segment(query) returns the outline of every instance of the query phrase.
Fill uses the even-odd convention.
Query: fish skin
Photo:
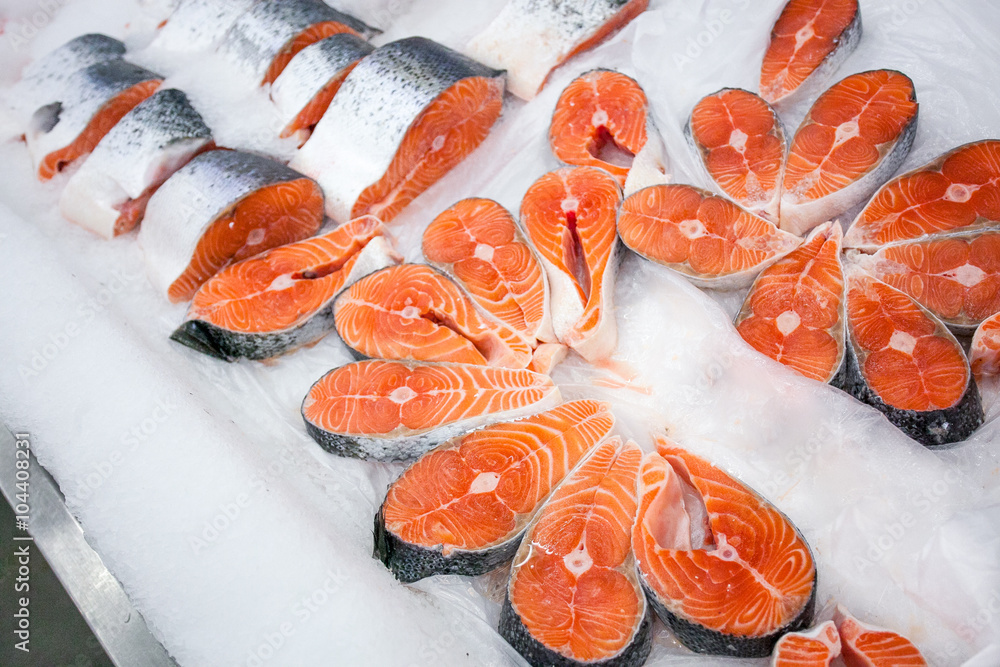
[[[592,47],[624,27],[647,7],[649,0],[585,0],[578,2],[567,0],[510,0],[487,28],[468,43],[464,51],[479,61],[508,72],[508,86],[511,93],[526,101],[532,99],[542,88],[553,70],[575,54]]]
[[[355,211],[355,204],[363,192],[386,174],[408,130],[424,110],[443,93],[459,81],[475,77],[491,79],[502,85],[503,73],[476,62],[426,38],[412,37],[387,44],[377,49],[359,63],[348,76],[310,138],[291,160],[290,166],[316,179],[325,190],[328,215],[335,220],[344,221],[368,211]]]
[[[26,140],[36,172],[40,168],[46,156],[73,143],[103,107],[118,95],[140,84],[161,82],[163,77],[119,58],[114,58],[96,63],[75,72],[66,81],[58,100],[36,110],[32,117]]]
[[[210,225],[245,198],[264,187],[297,181],[307,177],[273,160],[249,153],[220,149],[200,154],[170,177],[151,197],[138,236],[138,241],[145,257],[148,273],[154,285],[164,294],[189,265],[198,242]]]
[[[150,50],[159,50],[180,53],[191,53],[207,51],[218,45],[228,31],[238,18],[248,12],[258,0],[180,0],[173,12],[159,31],[149,46]]]
[[[196,154],[212,145],[212,133],[184,93],[176,89],[161,89],[138,105],[118,122],[99,143],[78,171],[69,179],[60,199],[60,209],[64,217],[107,239],[132,229],[118,225],[122,206],[129,201],[139,199],[148,189],[157,187]]]

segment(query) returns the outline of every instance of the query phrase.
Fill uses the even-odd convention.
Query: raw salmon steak
[[[636,444],[612,437],[594,449],[553,492],[529,526],[515,556],[498,631],[531,665],[605,665],[619,667],[638,667],[644,663],[652,648],[652,615],[636,573],[629,537],[637,508],[636,487],[642,452]]]
[[[735,321],[737,330],[743,339],[761,353],[793,369],[802,375],[825,383],[834,381],[844,367],[845,349],[845,301],[843,269],[840,258],[842,235],[840,226],[833,223],[826,223],[815,229],[805,243],[762,272],[753,284]]]
[[[759,88],[763,98],[773,104],[786,99],[797,99],[810,92],[829,77],[855,49],[862,36],[861,15],[857,0],[789,0],[772,28],[770,42],[762,62]]]
[[[776,112],[759,96],[741,89],[726,88],[705,97],[695,105],[686,128],[686,134],[709,178],[727,195],[748,210],[773,222],[778,223],[779,208],[786,144],[783,126]]]
[[[507,325],[479,310],[451,279],[425,264],[405,264],[384,269],[359,280],[339,295],[333,305],[336,329],[342,340],[357,357],[480,364],[525,369],[531,361],[531,347],[525,339]]]
[[[841,652],[841,641],[836,626],[833,621],[827,621],[807,631],[789,633],[783,636],[778,642],[772,655],[771,667],[829,667],[834,658],[838,657]]]
[[[627,192],[658,182],[666,182],[665,154],[661,139],[653,124],[647,98],[643,90],[635,80],[618,72],[598,68],[582,75],[565,87],[556,105],[549,131],[550,147],[557,158],[569,165],[599,167],[612,174]]]
[[[404,460],[418,457],[441,442],[489,424],[521,418],[556,406],[561,400],[559,390],[547,376],[522,369],[506,369],[477,365],[376,360],[366,360],[345,365],[329,372],[312,386],[303,402],[302,413],[308,433],[327,451],[343,456],[384,460]]]
[[[152,283],[173,302],[189,301],[201,285],[225,266],[278,246],[301,240],[315,234],[322,224],[323,195],[315,182],[275,161],[253,154],[228,150],[213,150],[199,155],[171,176],[150,198],[138,237]]]
[[[611,430],[615,420],[606,404],[588,400],[570,402],[529,417],[498,423],[450,440],[422,456],[391,485],[375,521],[375,554],[403,583],[438,574],[479,575],[510,561],[528,524],[555,485]]]
[[[179,0],[172,14],[164,21],[149,48],[153,50],[187,54],[207,51],[218,45],[239,17],[245,15],[258,0]]]
[[[273,83],[297,53],[312,44],[335,34],[348,33],[367,38],[380,32],[355,18],[334,9],[320,0],[258,0],[250,8],[239,16],[229,29],[219,47],[220,51],[247,71],[253,80],[259,80],[262,84]]]
[[[956,333],[970,334],[985,319],[1000,310],[1000,231],[987,231],[980,230],[933,236],[927,240],[891,244],[883,247],[872,256],[859,256],[856,261],[876,278],[905,292],[937,316]]]
[[[870,249],[892,242],[919,239],[925,236],[956,230],[1000,226],[1000,140],[985,140],[960,146],[925,165],[900,176],[883,186],[868,203],[845,235],[846,247]]]
[[[65,218],[107,239],[134,229],[142,219],[148,199],[163,182],[200,152],[214,148],[211,131],[182,91],[175,89],[161,89],[142,102],[124,116],[100,141],[80,168],[68,181],[60,199],[60,210]]]
[[[1000,311],[998,313],[985,320],[976,330],[971,343],[971,368],[976,377],[1000,374]]]
[[[553,329],[558,339],[590,361],[605,359],[613,354],[617,341],[613,302],[618,250],[615,220],[622,193],[617,181],[608,172],[590,167],[562,168],[544,175],[530,186],[523,198],[520,213],[521,222],[538,252],[548,278]]]
[[[596,46],[624,27],[648,7],[648,0],[510,0],[485,30],[470,41],[465,51],[470,56],[492,67],[507,71],[509,90],[523,100],[531,100],[545,84],[551,71],[573,56]]]
[[[422,192],[469,155],[486,137],[501,113],[504,88],[504,75],[423,37],[412,37],[383,45],[361,61],[348,75],[308,141],[294,157],[290,165],[317,179],[325,190],[328,216],[340,221],[372,213],[387,223]]]
[[[344,224],[325,234],[276,248],[228,266],[206,282],[195,294],[183,325],[174,332],[171,338],[200,352],[228,361],[239,358],[264,359],[276,356],[317,341],[333,329],[333,299],[348,285],[368,274],[394,264],[399,259],[383,232],[382,223],[371,215]]]
[[[908,436],[930,448],[967,439],[981,424],[984,417],[979,394],[962,347],[941,321],[905,293],[873,278],[856,267],[849,267],[847,274],[847,306],[849,341],[847,348],[847,366],[843,389],[863,402],[875,407]]]
[[[781,228],[801,235],[820,223],[834,218],[867,198],[898,169],[909,152],[916,132],[918,109],[913,83],[905,74],[892,70],[875,70],[852,75],[835,84],[818,98],[797,130],[786,161],[780,212]]]
[[[775,507],[730,475],[662,438],[657,438],[658,453],[650,453],[643,459],[639,485],[639,508],[632,534],[632,544],[643,585],[657,614],[685,646],[697,652],[740,657],[768,657],[782,634],[809,627],[815,607],[816,567],[809,547],[792,523]]]
[[[154,93],[162,81],[158,75],[118,58],[99,62],[79,70],[67,79],[56,100],[37,109],[32,116],[26,138],[28,149],[39,179],[49,180],[71,162],[93,150],[104,136],[133,108]]]
[[[426,229],[423,236],[422,249],[427,262],[447,274],[466,290],[481,307],[519,333],[534,347],[538,341],[555,342],[548,305],[548,286],[538,258],[512,216],[503,206],[490,199],[471,198],[460,201],[436,217]]]
[[[795,235],[782,231],[771,222],[750,212],[727,199],[688,185],[660,185],[643,189],[627,197],[622,204],[617,223],[619,235],[626,246],[643,257],[680,273],[697,286],[720,289],[732,289],[747,286],[760,271],[795,249],[802,242]]]
[[[313,129],[325,113],[344,80],[360,60],[373,51],[374,47],[357,35],[350,33],[338,33],[304,48],[291,61],[272,86],[270,96],[279,113],[283,128],[281,138],[296,136],[300,145],[307,140]]]
[[[842,657],[847,667],[926,667],[927,663],[918,649],[911,641],[895,632],[876,627],[860,621],[852,616],[843,606],[838,606],[835,619],[842,644]]]

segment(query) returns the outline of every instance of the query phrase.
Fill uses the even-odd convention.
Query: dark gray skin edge
[[[818,577],[814,575],[812,591],[809,599],[799,614],[787,625],[766,636],[760,637],[743,637],[725,634],[691,622],[671,612],[660,600],[655,592],[647,583],[641,571],[637,566],[637,573],[648,598],[659,617],[683,645],[697,653],[747,658],[767,657],[772,653],[775,645],[784,634],[806,629],[812,625],[815,612],[816,593]]]
[[[984,422],[984,413],[979,392],[971,373],[969,373],[968,385],[962,399],[955,405],[949,408],[923,412],[904,410],[886,404],[867,383],[863,376],[852,344],[848,342],[846,346],[846,362],[841,384],[833,384],[863,402],[882,412],[890,422],[914,440],[929,448],[936,448],[966,440]]]
[[[210,356],[229,362],[239,359],[262,360],[275,357],[321,339],[334,328],[332,300],[303,323],[284,331],[263,333],[246,333],[229,330],[201,320],[188,320],[170,335],[170,339]]]
[[[617,655],[604,660],[593,662],[580,662],[569,658],[553,651],[532,637],[509,601],[509,597],[505,596],[498,629],[500,635],[533,667],[640,667],[647,659],[652,649],[652,607],[647,604],[645,613],[635,635],[626,647]]]
[[[516,552],[524,532],[524,528],[501,544],[478,551],[457,551],[451,556],[444,556],[439,549],[429,549],[405,542],[385,527],[384,502],[374,520],[374,543],[373,556],[382,562],[398,580],[404,583],[411,583],[429,576],[441,574],[455,574],[467,576],[475,576],[487,573],[510,561]]]

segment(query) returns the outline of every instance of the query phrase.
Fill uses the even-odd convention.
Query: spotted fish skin
[[[155,286],[175,302],[191,298],[198,287],[227,263],[240,260],[277,246],[312,236],[320,227],[322,199],[318,186],[301,174],[273,160],[249,153],[221,149],[202,153],[170,177],[150,199],[138,237],[146,262],[148,273]],[[265,189],[277,189],[274,203],[264,219],[247,221],[248,228],[235,230],[238,237],[226,239],[236,248],[235,252],[221,251],[222,257],[216,257],[217,249],[209,248],[212,258],[208,260],[202,241],[216,223],[228,216],[240,217],[239,205]],[[272,231],[271,226],[280,212],[294,215],[291,220],[281,219],[282,229]],[[200,262],[196,277],[188,278],[188,267]],[[297,204],[299,208],[288,212],[287,205]],[[320,210],[313,210],[312,199],[316,199]],[[300,197],[289,203],[289,196],[299,193]]]
[[[285,59],[285,64],[293,56],[296,46],[300,49],[308,44],[292,44],[307,31],[318,30],[312,41],[324,38],[332,34],[345,32],[353,33],[365,38],[375,35],[378,31],[353,17],[337,11],[320,0],[258,0],[249,10],[239,16],[224,38],[219,50],[246,70],[254,79],[266,83],[273,82],[284,67],[278,59]]]
[[[548,79],[550,72],[571,57],[596,45],[622,28],[647,8],[649,0],[510,0],[486,29],[470,41],[465,51],[475,59],[493,67],[507,71],[509,90],[520,99],[530,100],[538,93]]]
[[[184,93],[176,89],[163,89],[152,95],[123,117],[100,142],[82,166],[69,180],[60,199],[60,208],[64,217],[106,238],[130,231],[141,221],[144,201],[136,201],[150,196],[152,191],[199,152],[212,146],[212,133]]]
[[[106,132],[133,107],[153,93],[162,80],[159,75],[118,58],[99,62],[79,70],[67,79],[58,100],[39,108],[33,114],[29,130],[26,134],[27,145],[40,178],[46,180],[59,171],[64,164],[93,149]],[[133,90],[138,92],[130,102],[131,106],[118,109],[117,118],[100,118],[106,115],[105,107],[114,104],[115,100]],[[81,137],[88,140],[86,145],[71,151]],[[91,126],[94,121],[111,124],[98,130]]]
[[[364,200],[389,173],[398,155],[403,159],[407,140],[444,96],[463,85],[474,86],[478,94],[486,92],[484,99],[477,102],[486,132],[499,116],[503,91],[503,73],[476,62],[426,38],[412,37],[382,46],[361,61],[347,77],[311,137],[293,158],[289,165],[316,179],[323,186],[327,199],[327,214],[338,222],[369,213],[388,221],[406,204],[429,184],[422,184],[399,200],[376,198],[371,203]],[[431,139],[444,141],[444,145],[420,145],[420,160],[448,148],[446,134]],[[462,147],[455,157],[462,158],[486,137],[484,133],[473,137],[469,146]],[[448,125],[464,122],[466,118],[452,118]],[[446,171],[454,164],[442,164]],[[413,137],[414,141],[429,137]]]
[[[180,0],[177,6],[150,44],[150,49],[181,53],[192,53],[206,51],[218,45],[228,31],[238,18],[248,12],[258,0]]]
[[[284,130],[281,136],[289,136],[299,130],[307,132],[308,125],[313,125],[321,118],[344,78],[359,61],[373,51],[374,47],[359,36],[348,33],[339,33],[308,46],[298,53],[275,81],[271,89],[271,98],[278,110]],[[324,94],[329,96],[324,107],[320,98]],[[310,106],[314,104],[320,105],[314,109]]]

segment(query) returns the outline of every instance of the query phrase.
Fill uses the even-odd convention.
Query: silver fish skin
[[[490,66],[507,71],[508,87],[511,93],[524,100],[531,100],[543,86],[550,72],[565,61],[577,48],[606,31],[609,36],[646,8],[649,0],[510,0],[492,22],[469,42],[465,50],[468,55]]]
[[[154,285],[165,295],[171,285],[184,271],[190,262],[198,242],[211,224],[247,196],[267,186],[303,179],[303,175],[271,159],[245,152],[219,149],[200,154],[171,176],[150,198],[138,236],[138,241],[144,255],[148,273]]]
[[[460,80],[472,77],[502,78],[503,72],[488,67],[426,38],[411,37],[384,45],[360,62],[348,76],[309,140],[294,156],[290,165],[317,180],[325,192],[327,215],[341,223],[351,219],[353,205],[365,189],[379,180],[387,171],[407,131],[422,111],[442,93]]]
[[[150,50],[165,51],[177,53],[189,53],[204,52],[217,46],[230,28],[240,16],[248,12],[258,0],[180,0],[175,9],[149,46]]]
[[[373,51],[374,47],[359,36],[348,33],[340,33],[314,43],[298,53],[274,83],[271,89],[271,98],[279,113],[283,128],[288,128],[305,107],[333,80]]]
[[[118,122],[101,141],[81,167],[69,180],[60,199],[60,210],[67,219],[109,239],[132,228],[123,226],[119,219],[124,205],[157,187],[212,141],[212,132],[182,91],[175,89],[162,89],[138,105]]]
[[[339,22],[366,39],[380,32],[351,16],[337,11],[319,0],[259,0],[250,9],[239,17],[226,34],[219,48],[220,51],[246,71],[253,79],[262,81],[275,58],[296,36],[313,25],[325,22]]]
[[[49,153],[63,148],[75,141],[102,107],[118,95],[143,82],[163,80],[160,75],[121,59],[114,59],[96,63],[78,71],[68,78],[56,101],[39,108],[32,116],[26,137],[29,152],[36,170]]]

